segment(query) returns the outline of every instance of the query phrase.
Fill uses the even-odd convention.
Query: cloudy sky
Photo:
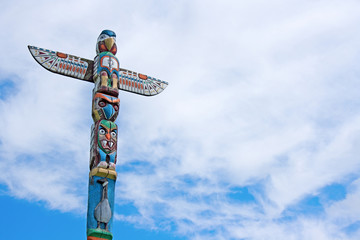
[[[170,82],[168,88],[158,96],[145,97],[125,92],[120,93],[121,105],[118,120],[119,131],[115,220],[113,224],[114,239],[245,240],[360,239],[360,31],[360,2],[355,0],[291,0],[213,1],[197,0],[73,1],[2,1],[0,10],[1,44],[3,48],[0,59],[0,169],[1,239],[63,239],[69,236],[85,240],[89,150],[90,141],[92,84],[51,73],[36,63],[28,51],[27,44],[91,59],[95,56],[95,41],[103,28],[117,32],[118,57],[122,67]]]

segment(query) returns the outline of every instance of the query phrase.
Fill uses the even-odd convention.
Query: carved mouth
[[[102,147],[105,149],[111,150],[114,145],[114,143],[110,141],[104,140],[102,140],[101,143]]]

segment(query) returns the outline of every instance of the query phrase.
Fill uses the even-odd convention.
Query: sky
[[[90,143],[92,84],[49,72],[36,63],[27,49],[27,44],[91,59],[95,57],[95,43],[102,29],[111,29],[117,33],[118,58],[122,67],[169,82],[169,86],[160,95],[149,97],[120,92],[121,105],[117,123],[119,127],[115,217],[113,224],[114,239],[235,240],[301,240],[305,239],[328,240],[360,240],[360,31],[360,2],[355,0],[255,0],[249,1],[221,0],[180,0],[88,1],[82,0],[44,1],[2,1],[0,11],[1,44],[3,48],[0,59],[0,202],[2,211],[0,239],[86,239],[87,186]]]

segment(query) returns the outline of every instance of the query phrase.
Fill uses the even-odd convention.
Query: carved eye
[[[119,110],[119,106],[117,105],[113,105],[114,110],[117,111]]]
[[[98,37],[98,41],[102,41],[107,38],[107,35],[103,34],[102,34]]]
[[[115,138],[117,135],[116,131],[112,131],[111,134],[111,136]]]
[[[99,134],[104,135],[106,134],[106,131],[102,128],[99,130]]]
[[[98,105],[103,108],[104,107],[106,106],[106,102],[102,100],[100,101],[99,101]]]

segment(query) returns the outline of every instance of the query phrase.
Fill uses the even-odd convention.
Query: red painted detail
[[[61,58],[67,58],[68,55],[60,52],[57,52],[56,55]]]
[[[148,79],[147,75],[142,74],[138,74],[138,76],[140,79],[147,80]]]
[[[119,108],[118,105],[113,104],[113,107],[115,111],[118,111]]]
[[[46,54],[46,53],[39,51],[39,55],[41,55]]]
[[[115,55],[116,55],[117,52],[117,48],[116,44],[114,44],[111,49],[110,52]]]
[[[106,106],[106,102],[102,100],[98,102],[98,105],[101,107],[105,107]]]
[[[104,43],[105,42],[100,42],[99,45],[99,52],[103,52],[107,51],[107,49]]]
[[[87,236],[87,240],[107,240],[109,239],[95,237],[93,236]]]

